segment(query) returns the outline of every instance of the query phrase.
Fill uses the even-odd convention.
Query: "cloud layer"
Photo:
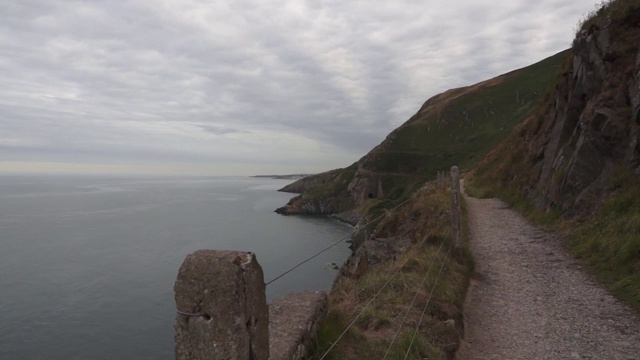
[[[599,1],[545,0],[534,2],[520,0],[481,2],[469,0],[449,1],[248,1],[149,0],[87,1],[24,0],[10,2],[0,13],[0,171],[29,168],[28,164],[92,164],[109,164],[110,172],[117,165],[148,167],[150,172],[171,172],[179,165],[183,172],[222,174],[240,173],[316,171],[349,165],[382,140],[387,133],[410,117],[427,98],[452,87],[467,85],[525,66],[569,47],[577,21]]]

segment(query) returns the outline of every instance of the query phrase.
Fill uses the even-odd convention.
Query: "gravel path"
[[[640,319],[637,314],[614,298],[580,269],[577,263],[563,250],[559,239],[553,235],[529,225],[519,214],[511,210],[501,201],[494,199],[477,199],[466,197],[472,238],[472,249],[476,264],[476,273],[472,281],[465,305],[465,337],[456,356],[457,360],[499,359],[640,359]]]

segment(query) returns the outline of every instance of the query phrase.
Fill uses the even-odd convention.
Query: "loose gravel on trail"
[[[574,259],[562,249],[561,240],[554,235],[532,226],[520,215],[496,199],[477,199],[466,197],[471,233],[471,248],[477,265],[465,305],[465,336],[456,356],[457,360],[494,359],[640,359],[640,316],[612,296],[583,271]]]

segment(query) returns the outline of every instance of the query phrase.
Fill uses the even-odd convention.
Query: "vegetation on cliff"
[[[452,249],[451,228],[451,200],[449,192],[443,189],[438,189],[431,183],[417,194],[405,205],[392,212],[376,225],[371,238],[361,248],[367,248],[366,254],[359,264],[354,264],[353,259],[342,270],[342,274],[336,282],[330,296],[329,312],[319,331],[315,357],[319,358],[338,338],[358,314],[362,313],[355,323],[331,351],[326,359],[368,359],[381,358],[390,347],[389,359],[404,358],[417,327],[416,337],[411,348],[409,359],[449,359],[457,348],[463,332],[462,307],[472,267],[472,261],[467,249]],[[390,346],[397,333],[397,340]]]
[[[479,196],[499,196],[525,212],[534,221],[551,226],[566,235],[569,247],[618,296],[640,309],[640,114],[640,1],[616,1],[605,2],[582,22],[573,43],[572,59],[566,63],[556,81],[556,88],[548,94],[542,106],[520,126],[514,133],[487,156],[468,178],[467,189]]]
[[[514,126],[530,115],[539,103],[567,55],[566,51],[538,63],[474,85],[447,91],[428,100],[414,116],[387,136],[383,142],[351,166],[302,179],[281,190],[302,193],[277,211],[284,214],[324,214],[355,210],[367,218],[371,218],[369,210],[379,211],[390,208],[410,196],[429,179],[435,178],[437,171],[448,170],[454,163],[463,169],[469,169],[477,163],[485,153],[510,133]]]
[[[566,236],[568,246],[617,295],[640,310],[640,0],[616,0],[604,2],[580,24],[572,48],[533,65],[472,86],[447,91],[428,100],[414,116],[393,132],[379,145],[350,167],[308,178],[293,185],[303,194],[290,202],[283,211],[290,214],[339,212],[355,209],[363,216],[361,224],[376,216],[385,215],[373,228],[362,227],[354,238],[355,252],[343,268],[331,294],[329,314],[319,334],[316,354],[322,354],[390,278],[389,286],[338,343],[330,359],[380,358],[399,328],[399,340],[391,349],[393,359],[407,349],[411,330],[420,316],[418,310],[433,296],[427,310],[427,322],[419,327],[419,340],[412,352],[413,358],[449,358],[457,346],[461,333],[461,307],[472,266],[471,258],[463,249],[445,261],[443,275],[432,295],[430,290],[436,279],[428,278],[428,286],[417,287],[432,258],[438,265],[444,258],[436,252],[441,240],[446,247],[450,242],[447,193],[440,190],[418,191],[428,179],[456,164],[466,171],[465,181],[468,192],[478,196],[501,197],[538,224],[546,225]],[[401,326],[404,310],[418,287],[418,306],[409,312],[410,324]],[[389,210],[411,197],[418,199],[394,211]]]
[[[319,174],[303,178],[279,190],[285,192],[299,193],[301,194],[293,198],[283,207],[276,209],[276,212],[285,215],[297,214],[318,215],[328,215],[338,213],[352,208],[356,205],[353,199],[349,194],[348,187],[355,173],[355,164],[347,168],[334,170]]]

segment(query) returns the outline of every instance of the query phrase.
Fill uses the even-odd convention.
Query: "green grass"
[[[331,352],[328,359],[376,359],[386,352],[417,289],[421,289],[415,303],[408,316],[409,321],[401,327],[399,339],[393,344],[388,359],[402,359],[409,346],[418,320],[433,290],[424,320],[411,347],[408,359],[448,359],[456,348],[462,333],[462,308],[473,264],[467,249],[454,249],[447,257],[442,273],[438,279],[439,267],[445,259],[446,251],[451,244],[450,231],[450,194],[442,189],[421,193],[417,200],[395,211],[377,225],[376,234],[390,242],[395,238],[414,235],[413,244],[407,251],[371,268],[363,276],[338,279],[331,293],[328,317],[321,323],[314,352],[316,359],[323,354],[380,289],[387,285],[370,307],[366,308],[361,316]],[[424,286],[420,288],[423,278],[434,263]],[[455,320],[455,326],[447,325],[446,320]]]
[[[502,199],[515,209],[522,213],[534,224],[554,231],[563,235],[567,240],[567,249],[585,264],[587,269],[595,275],[613,294],[633,307],[640,312],[640,179],[630,171],[619,168],[609,187],[605,192],[605,198],[595,213],[585,218],[579,219],[565,218],[558,208],[545,211],[535,208],[523,194],[510,186],[490,186],[497,183],[494,178],[470,177],[465,183],[468,193],[473,196],[484,197],[497,197]]]
[[[452,90],[439,95],[429,100],[421,110],[396,131],[395,137],[386,151],[378,154],[374,170],[380,172],[405,173],[421,173],[433,177],[438,170],[448,169],[455,164],[464,169],[475,165],[485,153],[508,135],[514,127],[531,114],[551,85],[559,68],[567,56],[568,52],[562,52],[538,63],[491,80],[469,87]]]
[[[356,171],[356,166],[353,165],[342,170],[339,174],[334,181],[329,181],[319,186],[311,188],[308,192],[305,193],[306,196],[315,197],[332,197],[339,196],[346,193],[347,188],[349,184],[355,175]]]
[[[422,336],[418,336],[414,337],[414,333],[410,331],[404,331],[398,338],[397,343],[393,346],[389,352],[388,359],[397,360],[401,360],[405,359],[406,353],[410,346],[408,359],[435,359],[442,358],[442,351],[439,349],[434,347],[428,339]]]
[[[578,225],[570,241],[570,246],[576,255],[582,259],[599,278],[605,284],[619,297],[633,306],[640,312],[640,180],[633,174],[619,170],[617,175],[612,182],[612,193],[595,215],[587,221]]]

